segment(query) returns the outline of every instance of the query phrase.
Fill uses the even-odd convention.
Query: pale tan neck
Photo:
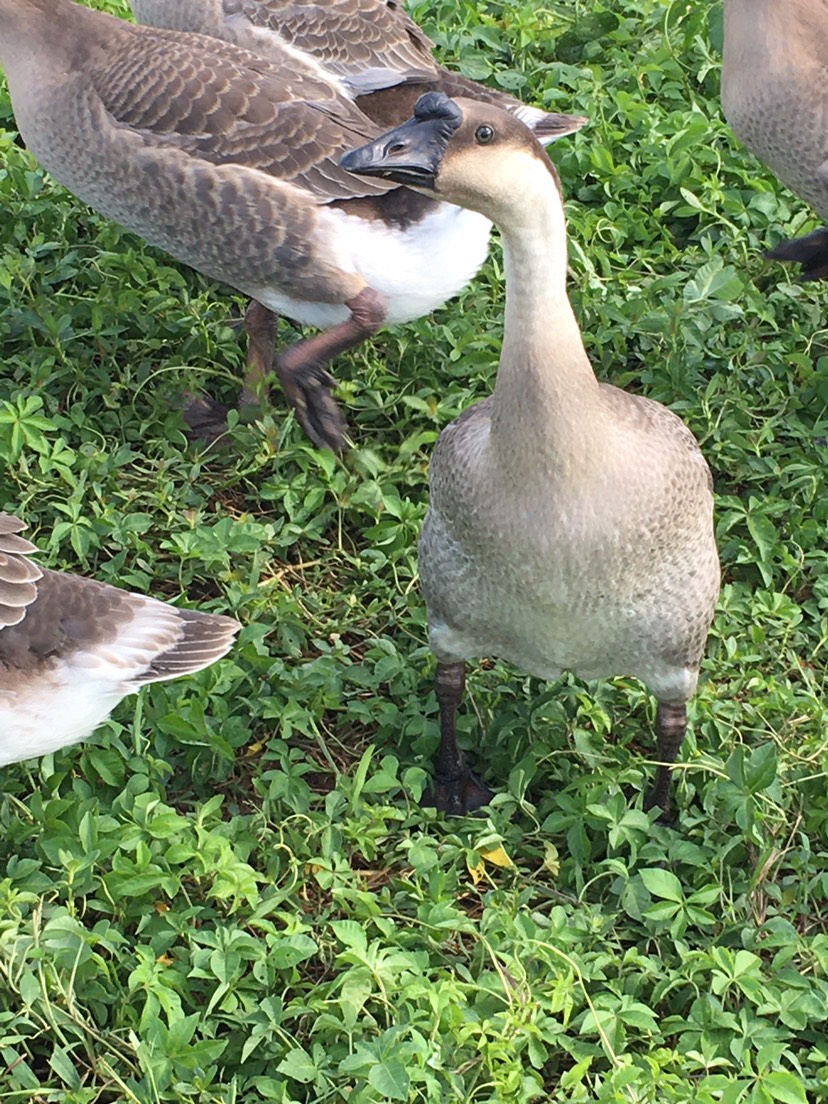
[[[581,451],[592,452],[595,420],[603,415],[599,386],[583,346],[581,334],[566,293],[566,231],[562,204],[552,175],[539,162],[540,173],[531,174],[519,204],[511,203],[509,211],[496,220],[500,227],[505,257],[506,303],[503,347],[492,406],[492,442],[505,453],[513,454],[521,441],[526,440],[526,453],[537,450],[576,462]]]
[[[96,41],[101,20],[108,21],[101,13],[67,0],[0,0],[0,66],[4,69],[14,96],[16,87],[35,85],[40,82],[62,80],[88,52]]]

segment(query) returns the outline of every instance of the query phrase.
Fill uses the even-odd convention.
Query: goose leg
[[[273,369],[274,349],[278,316],[255,300],[251,300],[245,312],[244,325],[248,340],[247,369],[239,401],[239,407],[242,412],[258,411],[268,398],[268,381]],[[218,401],[205,396],[188,395],[184,410],[184,417],[192,436],[207,441],[215,440],[227,430],[227,416],[229,408]]]
[[[456,740],[456,714],[465,689],[465,663],[461,661],[450,663],[438,662],[435,678],[435,688],[440,714],[441,741],[437,754],[432,788],[425,797],[424,803],[434,806],[446,815],[461,815],[473,812],[488,804],[493,796],[492,792],[473,775]]]
[[[248,407],[260,407],[269,397],[269,379],[273,371],[274,351],[278,316],[256,300],[251,300],[245,313],[244,325],[248,340],[247,369],[239,401],[239,407],[241,411]]]
[[[325,366],[339,354],[357,345],[378,330],[386,318],[387,310],[384,298],[372,288],[367,287],[345,303],[351,312],[350,319],[288,348],[276,360],[276,370],[289,403],[294,407],[298,420],[315,445],[338,451],[344,443],[345,421],[341,411],[332,394],[336,381]]]
[[[671,766],[675,761],[686,733],[687,725],[687,703],[673,704],[659,702],[656,725],[657,731],[657,757],[661,765],[657,769],[654,787],[645,799],[645,808],[649,809],[657,806],[662,810],[658,820],[664,823],[671,823]]]

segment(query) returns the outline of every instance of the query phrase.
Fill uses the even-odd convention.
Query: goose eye
[[[475,130],[475,139],[480,144],[486,144],[492,141],[495,134],[494,130],[489,124],[482,124]]]

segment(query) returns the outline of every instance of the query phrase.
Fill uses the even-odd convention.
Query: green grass
[[[188,448],[176,400],[193,385],[233,401],[243,365],[237,321],[244,303],[90,212],[46,176],[17,142],[7,97],[0,96],[0,507],[23,515],[48,564],[238,616],[246,626],[231,657],[202,674],[130,698],[89,743],[0,773],[0,1102],[45,1102],[502,1102],[788,1104],[828,1100],[828,821],[826,725],[828,365],[823,324],[825,292],[762,260],[763,248],[814,225],[812,214],[733,141],[718,109],[719,7],[648,0],[531,3],[422,0],[412,8],[449,62],[536,102],[591,115],[591,126],[554,149],[569,201],[573,300],[598,374],[670,404],[697,433],[714,472],[725,585],[677,774],[678,828],[651,825],[640,805],[653,754],[653,702],[633,680],[545,685],[495,662],[473,667],[461,734],[499,794],[487,818],[445,821],[418,807],[438,733],[414,544],[425,509],[428,454],[440,428],[493,386],[501,330],[502,278],[498,254],[463,298],[417,324],[385,333],[335,366],[356,447],[340,461],[310,448],[280,401],[259,425],[235,428],[227,448]]]

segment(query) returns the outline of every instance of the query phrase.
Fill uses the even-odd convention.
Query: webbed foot
[[[814,281],[828,278],[828,228],[822,228],[802,237],[780,242],[775,248],[766,252],[765,256],[769,259],[802,264],[800,278],[804,281]]]
[[[230,408],[208,397],[187,393],[184,400],[183,416],[188,429],[187,435],[190,441],[197,441],[211,443],[227,432],[228,428],[227,418]]]
[[[286,351],[277,361],[276,368],[286,399],[295,410],[297,419],[311,440],[317,447],[340,451],[345,443],[346,422],[341,410],[332,394],[337,384],[330,372],[319,364],[305,361],[299,356],[290,357],[293,350],[301,350],[301,344]]]
[[[493,791],[478,779],[469,769],[465,768],[464,774],[450,778],[435,774],[432,785],[423,796],[422,803],[423,807],[433,807],[446,816],[461,816],[475,813],[489,804],[495,795]]]

